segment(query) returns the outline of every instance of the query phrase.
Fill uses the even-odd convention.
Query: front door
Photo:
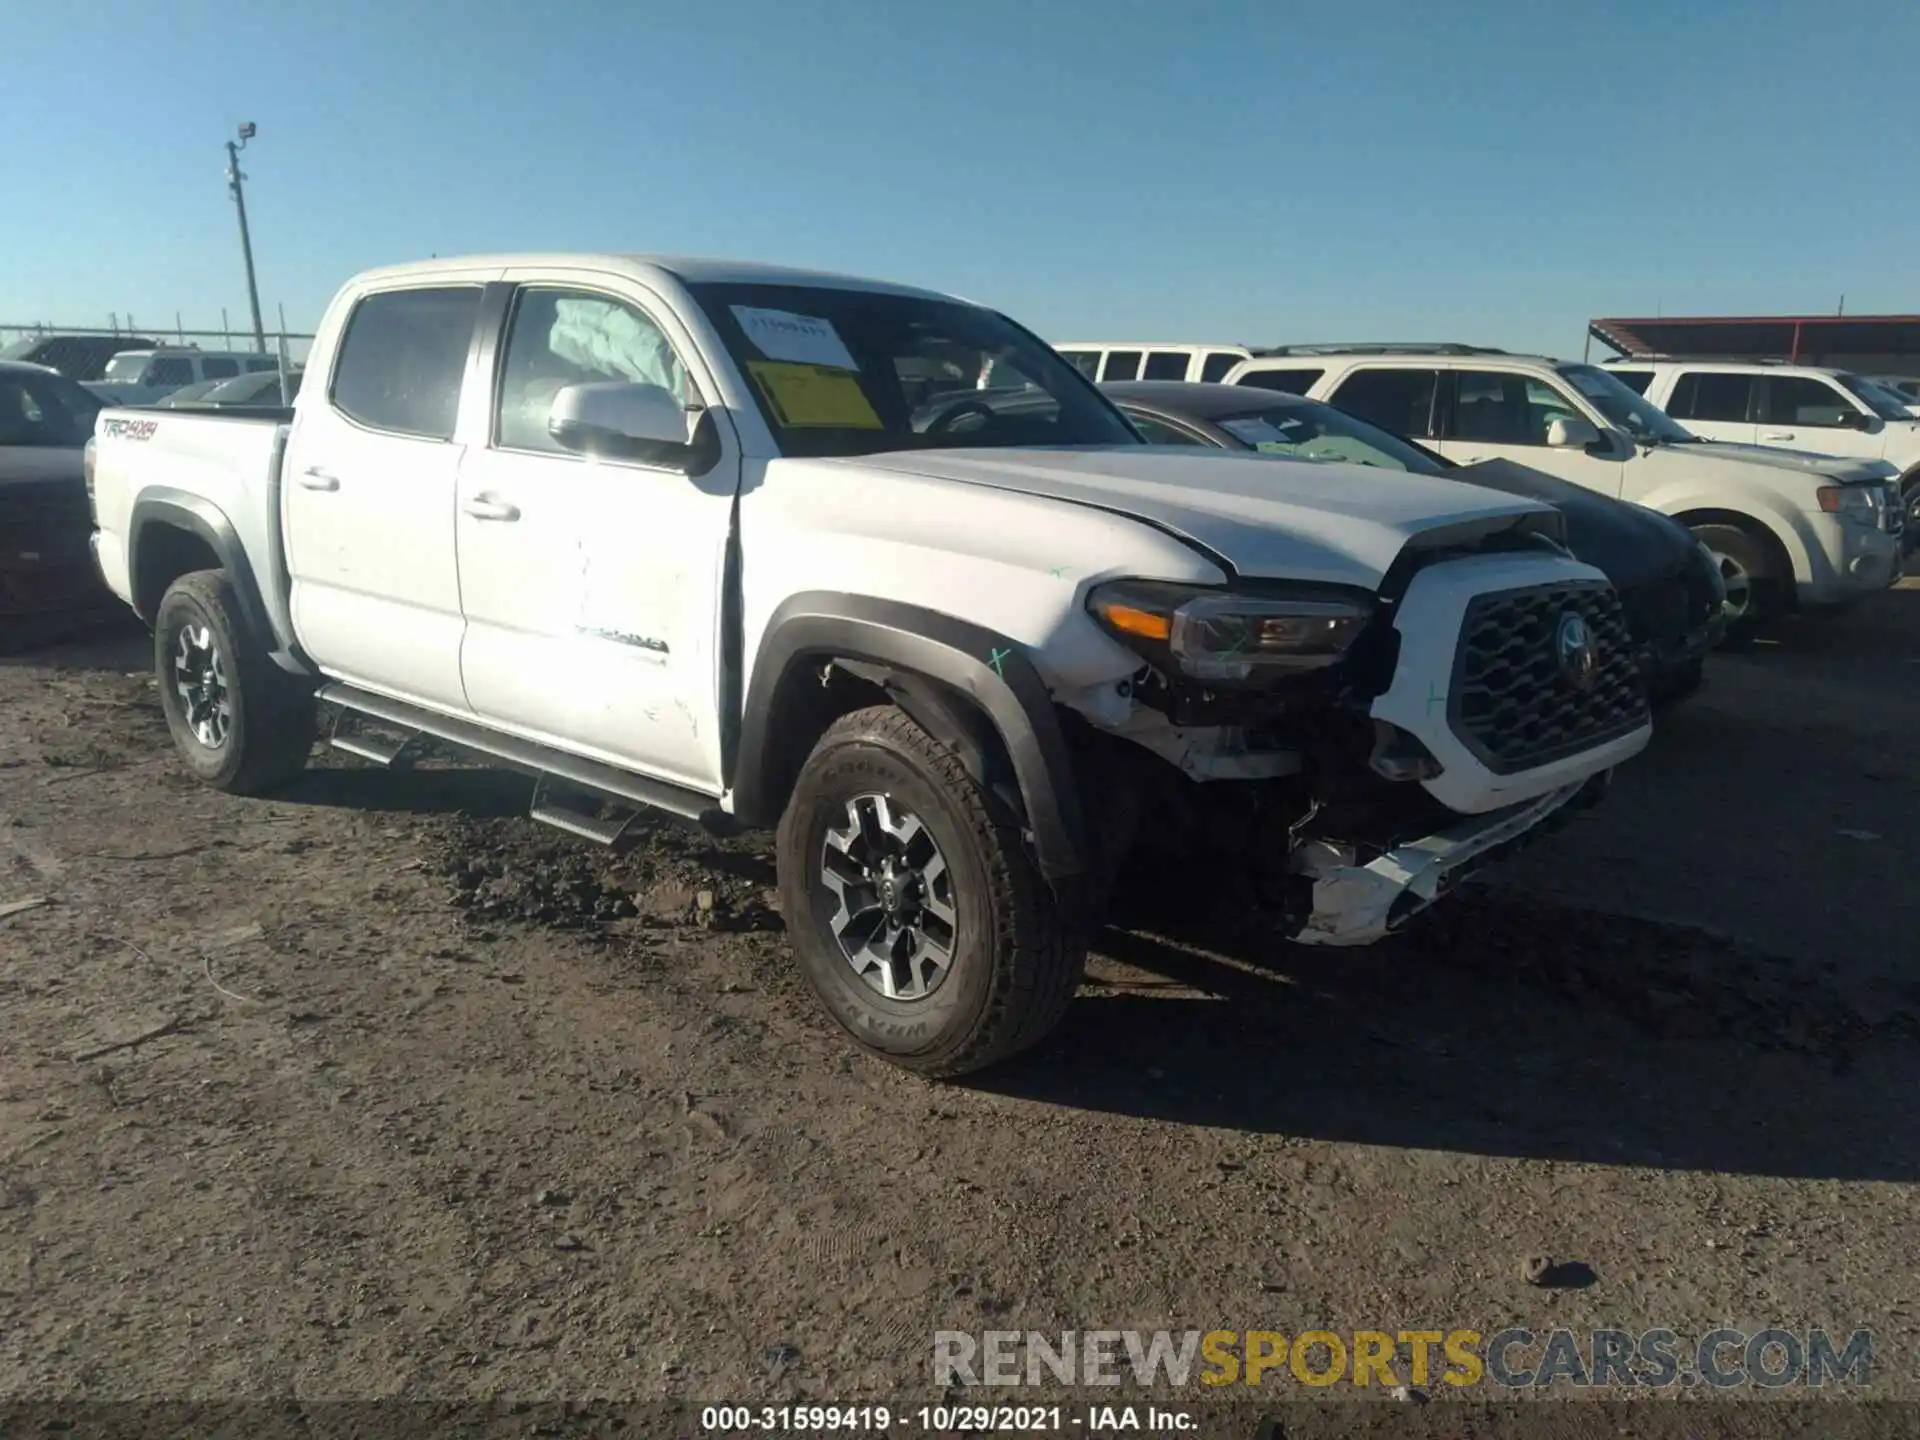
[[[1880,426],[1867,432],[1865,413],[1833,383],[1815,376],[1771,375],[1760,377],[1758,440],[1761,444],[1850,458],[1880,459],[1886,444]]]
[[[512,298],[487,433],[475,436],[462,466],[455,509],[461,590],[467,624],[461,660],[466,696],[478,716],[528,737],[716,795],[721,788],[719,617],[727,543],[741,460],[730,425],[722,423],[722,459],[701,477],[630,461],[585,458],[562,448],[548,433],[548,408],[562,386],[632,380],[663,385],[689,406],[718,393],[673,312],[649,295],[525,283]]]
[[[1528,466],[1609,496],[1619,496],[1626,457],[1604,431],[1601,444],[1591,447],[1549,445],[1554,420],[1561,419],[1601,423],[1569,395],[1539,375],[1495,370],[1460,370],[1445,373],[1453,383],[1451,411],[1443,417],[1437,448],[1449,459],[1462,466],[1496,458]]]
[[[462,619],[452,511],[462,448],[454,439],[461,388],[479,312],[480,285],[443,285],[370,292],[353,304],[332,364],[330,385],[316,376],[296,413],[283,464],[282,501],[293,618],[304,649],[325,671],[365,687],[439,709],[465,711],[459,664]]]

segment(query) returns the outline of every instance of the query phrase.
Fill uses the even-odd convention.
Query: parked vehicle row
[[[1168,846],[1215,857],[1221,880],[1257,892],[1285,932],[1308,944],[1365,945],[1395,929],[1484,861],[1590,805],[1652,731],[1633,622],[1605,571],[1568,550],[1596,543],[1595,510],[1544,504],[1502,466],[1508,492],[1432,473],[1212,447],[1156,445],[1046,343],[994,311],[932,292],[832,275],[703,261],[584,255],[443,259],[356,276],[328,308],[290,413],[112,408],[100,416],[87,463],[97,562],[110,588],[153,626],[161,701],[183,763],[205,782],[240,794],[271,791],[304,766],[322,706],[333,745],[382,764],[405,765],[426,743],[452,744],[535,775],[534,816],[589,839],[618,844],[632,812],[651,806],[708,826],[775,825],[783,913],[800,963],[829,1013],[868,1050],[927,1074],[963,1074],[1034,1044],[1058,1019],[1077,984],[1089,935],[1132,858]]]
[[[1226,371],[1223,383],[1307,395],[1429,447],[1447,460],[1469,465],[1497,459],[1529,466],[1596,492],[1657,510],[1688,526],[1716,557],[1727,592],[1730,643],[1748,643],[1784,611],[1843,606],[1888,587],[1901,577],[1905,513],[1895,469],[1882,455],[1812,454],[1762,447],[1754,433],[1707,437],[1741,443],[1708,443],[1627,385],[1618,370],[1464,345],[1324,345],[1263,348]],[[1110,365],[1113,348],[1088,344],[1083,352],[1102,354]]]
[[[88,388],[109,405],[139,405],[155,403],[185,386],[277,370],[280,364],[275,357],[257,352],[213,352],[191,347],[162,347],[118,352],[106,365],[101,380],[86,382]]]
[[[1696,433],[1708,439],[1885,462],[1896,475],[1909,530],[1920,536],[1920,422],[1905,400],[1854,374],[1823,367],[1707,361],[1621,361],[1608,362],[1606,369]]]

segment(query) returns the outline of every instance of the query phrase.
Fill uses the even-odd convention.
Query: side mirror
[[[569,385],[558,391],[549,409],[548,432],[563,447],[580,453],[638,459],[668,465],[684,464],[692,455],[694,426],[686,408],[664,387],[646,383],[611,381]]]
[[[1840,427],[1868,432],[1876,431],[1880,423],[1878,418],[1860,411],[1849,408],[1840,411],[1836,421]]]
[[[1578,416],[1556,418],[1550,422],[1546,442],[1550,448],[1585,449],[1599,442],[1601,438],[1599,430],[1588,420]]]

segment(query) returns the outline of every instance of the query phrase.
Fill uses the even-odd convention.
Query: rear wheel
[[[1724,648],[1736,650],[1750,647],[1763,628],[1775,621],[1786,607],[1786,587],[1792,579],[1784,572],[1773,547],[1738,526],[1718,523],[1695,525],[1692,532],[1714,556],[1727,591],[1724,607],[1727,620]]]
[[[1038,1043],[1061,1018],[1078,984],[1084,963],[1084,937],[1038,870],[1015,816],[976,783],[957,759],[897,708],[880,705],[845,716],[827,730],[804,766],[778,831],[779,881],[789,937],[809,981],[833,1017],[860,1045],[882,1058],[927,1076],[955,1076],[980,1069]]]
[[[315,735],[313,695],[301,681],[274,666],[263,642],[245,624],[232,583],[223,571],[197,571],[178,578],[165,592],[154,618],[155,657],[161,704],[178,753],[193,775],[218,789],[239,794],[261,794],[279,786],[304,767]]]

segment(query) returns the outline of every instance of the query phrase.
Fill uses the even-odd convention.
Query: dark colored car
[[[1501,459],[1461,466],[1407,439],[1321,402],[1289,394],[1228,385],[1173,382],[1122,382],[1100,386],[1151,443],[1262,452],[1296,459],[1341,461],[1430,476],[1443,476],[1548,503],[1563,511],[1569,547],[1577,558],[1606,573],[1621,599],[1652,698],[1667,704],[1689,695],[1701,682],[1704,656],[1723,637],[1725,589],[1717,566],[1685,527],[1650,509],[1609,497],[1542,472]]]
[[[120,615],[119,602],[107,591],[93,565],[90,549],[92,522],[84,475],[84,449],[103,404],[81,385],[42,365],[0,361],[0,650],[12,650],[72,626]]]

